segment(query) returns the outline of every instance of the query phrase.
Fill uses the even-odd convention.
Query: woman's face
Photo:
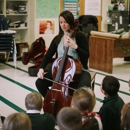
[[[51,28],[51,26],[50,22],[47,22],[47,28]]]
[[[70,28],[70,26],[63,17],[60,16],[59,20],[60,26],[63,31],[63,32],[67,32]]]

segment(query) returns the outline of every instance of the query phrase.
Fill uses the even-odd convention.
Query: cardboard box
[[[17,44],[17,56],[23,57],[22,56],[24,52],[28,52],[29,50],[29,45],[26,43],[21,43]]]

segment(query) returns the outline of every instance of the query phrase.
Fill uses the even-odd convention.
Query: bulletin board
[[[89,4],[93,5],[94,3],[96,7],[97,6],[98,12],[98,14],[91,14],[91,15],[95,15],[97,17],[98,21],[98,31],[101,31],[101,22],[102,18],[101,15],[102,9],[101,11],[102,5],[102,0],[60,0],[60,12],[61,12],[66,9],[65,6],[65,5],[67,2],[70,3],[68,2],[72,3],[76,3],[76,7],[75,7],[77,12],[75,13],[77,13],[77,17],[79,17],[81,15],[86,15],[84,14],[89,15],[85,12],[87,11],[86,6],[90,7],[88,6],[91,6]],[[100,7],[98,7],[97,4],[98,3]],[[71,3],[70,6],[71,8]],[[95,3],[96,1],[96,5]],[[99,10],[100,8],[100,12]],[[92,13],[92,11],[90,12]],[[69,7],[69,4],[68,5]],[[85,5],[86,4],[88,5]]]
[[[67,10],[71,11],[74,16],[75,20],[76,19],[79,17],[79,5],[78,0],[64,0],[63,6],[63,10]]]
[[[36,18],[57,18],[59,15],[59,4],[60,0],[36,0]]]

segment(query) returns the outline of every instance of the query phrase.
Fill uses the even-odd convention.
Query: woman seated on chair
[[[63,11],[59,16],[59,34],[53,39],[47,52],[43,58],[42,60],[38,74],[37,73],[38,78],[36,81],[36,86],[38,90],[42,95],[44,98],[46,94],[48,89],[48,86],[52,86],[52,82],[45,79],[43,78],[45,77],[51,79],[52,79],[52,74],[51,70],[47,73],[44,76],[44,70],[47,65],[51,60],[55,52],[57,57],[62,57],[64,52],[64,48],[68,47],[69,45],[68,55],[81,62],[83,69],[78,82],[75,87],[76,89],[81,87],[84,86],[91,86],[91,77],[89,72],[85,70],[89,69],[88,68],[87,64],[88,64],[89,53],[89,49],[88,42],[86,35],[82,32],[77,29],[78,27],[78,22],[75,22],[73,14],[69,11]]]

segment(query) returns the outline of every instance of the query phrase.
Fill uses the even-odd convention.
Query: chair
[[[5,16],[4,15],[0,15],[0,31],[8,30],[8,24]]]
[[[1,14],[0,19],[0,50],[1,54],[7,53],[5,54],[6,58],[1,61],[3,62],[7,62],[10,54],[11,53],[15,52],[14,51],[15,46],[14,41],[14,34],[17,32],[15,31],[8,30],[8,24],[6,19],[3,14],[2,16]]]
[[[91,76],[91,87],[94,92],[95,83],[95,79],[97,72],[91,71],[89,72]]]
[[[98,20],[96,16],[90,15],[82,15],[80,16],[79,16],[78,20],[80,25],[79,28],[79,30],[85,33],[88,39],[89,42],[90,31],[91,32],[92,30],[97,31],[98,29]],[[89,71],[89,72],[91,76],[91,83],[92,89],[94,92],[94,88],[95,80],[96,72],[92,71]]]
[[[83,31],[87,36],[89,40],[90,33],[92,30],[95,31],[99,30],[98,29],[98,20],[96,16],[90,15],[83,15],[79,16],[78,20],[80,25],[79,28],[80,31]]]
[[[0,52],[6,52],[5,56],[6,54],[6,58],[2,61],[5,62],[7,62],[11,51],[12,54],[14,51],[14,38],[13,34],[9,34],[3,33],[0,32]]]

